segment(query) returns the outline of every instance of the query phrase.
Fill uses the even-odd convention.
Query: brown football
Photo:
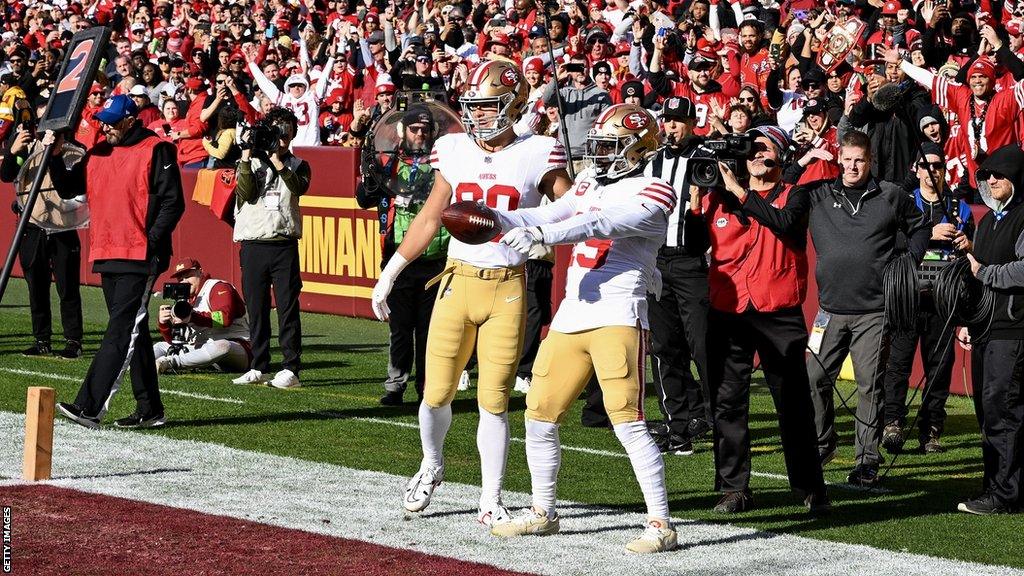
[[[453,237],[467,244],[476,245],[486,243],[499,234],[500,228],[493,210],[483,204],[472,201],[461,201],[453,204],[443,210],[441,217],[443,224]]]

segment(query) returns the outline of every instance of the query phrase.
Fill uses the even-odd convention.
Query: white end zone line
[[[359,417],[349,416],[337,411],[322,410],[317,413],[337,418],[411,429],[419,429],[418,425],[414,423],[370,417]],[[203,400],[222,402],[245,406],[245,401],[234,398],[216,397],[198,393],[194,393],[168,389],[161,384],[161,393]],[[567,445],[562,445],[562,450],[599,456],[617,458],[629,458],[625,453]],[[81,379],[52,373],[39,372],[19,369],[0,368],[1,371],[22,375],[48,378],[57,380],[77,382]],[[883,487],[877,487],[870,489],[866,489],[845,483],[826,483],[830,486],[851,491],[885,494],[892,493],[890,489]],[[789,483],[788,476],[781,474],[751,471],[751,476]],[[518,443],[525,443],[525,439],[511,436],[510,441]]]
[[[474,521],[481,488],[447,481],[436,493],[426,513],[411,515],[404,513],[399,502],[405,477],[229,448],[217,444],[173,439],[157,434],[138,434],[114,430],[89,430],[61,420],[55,426],[54,479],[45,484],[220,515],[429,554],[474,561],[516,571],[558,575],[629,574],[633,576],[680,574],[699,575],[872,576],[897,572],[903,576],[1023,576],[1024,571],[767,532],[724,524],[675,519],[681,549],[670,553],[639,557],[624,553],[623,544],[639,534],[644,515],[596,505],[561,501],[562,533],[551,536],[496,539]],[[0,411],[0,435],[12,441],[0,443],[0,475],[19,476],[24,416]],[[508,505],[526,505],[528,494],[505,492]],[[116,550],[117,542],[99,544],[105,549]]]

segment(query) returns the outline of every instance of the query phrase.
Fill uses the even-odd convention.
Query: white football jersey
[[[560,142],[554,138],[530,134],[518,137],[509,145],[497,152],[488,152],[480,148],[471,136],[464,133],[444,135],[435,142],[430,159],[432,168],[439,171],[452,188],[451,202],[468,201],[483,201],[488,207],[508,211],[539,206],[542,196],[538,186],[549,171],[566,168],[566,154]],[[480,268],[514,267],[525,263],[526,257],[495,239],[482,245],[468,245],[453,238],[449,242],[448,256]]]
[[[576,214],[605,210],[613,206],[643,205],[647,208],[642,235],[639,226],[635,234],[612,239],[594,238],[575,244],[567,272],[566,293],[551,324],[551,329],[565,333],[573,333],[605,326],[641,326],[644,330],[648,328],[646,295],[649,286],[655,283],[657,253],[663,242],[668,219],[676,204],[676,195],[669,184],[658,178],[642,176],[623,179],[607,185],[598,184],[590,171],[584,171],[566,195],[574,198]]]

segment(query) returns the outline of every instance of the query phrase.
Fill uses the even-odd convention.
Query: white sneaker
[[[531,385],[531,379],[518,376],[517,375],[516,380],[514,387],[514,391],[524,394],[528,393]]]
[[[459,381],[457,388],[458,391],[465,391],[469,389],[471,385],[470,377],[468,371],[464,370],[461,375]]]
[[[560,517],[549,518],[546,511],[531,507],[523,510],[519,515],[506,522],[492,524],[491,534],[495,536],[508,537],[532,534],[539,535],[548,535],[557,533],[560,528]]]
[[[264,376],[261,371],[255,369],[251,369],[239,377],[232,380],[232,384],[252,384],[261,383],[267,381],[268,377]]]
[[[489,527],[499,524],[511,521],[513,517],[507,508],[500,502],[483,505],[478,509],[478,517],[477,519],[479,523]]]
[[[173,356],[163,356],[156,359],[156,370],[158,374],[163,374],[168,372],[178,367],[177,366]]]
[[[281,389],[293,388],[301,386],[298,378],[290,369],[283,369],[276,374],[270,382],[270,386]]]
[[[428,468],[422,469],[410,479],[406,486],[403,503],[404,508],[410,512],[419,512],[425,509],[429,504],[434,490],[442,483],[443,477],[443,467],[439,468]]]
[[[670,526],[667,520],[657,519],[649,519],[643,533],[637,538],[626,545],[626,551],[643,554],[669,551],[677,548],[677,534]]]

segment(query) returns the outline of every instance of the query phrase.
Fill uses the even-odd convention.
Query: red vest
[[[807,287],[808,265],[805,248],[794,244],[787,239],[781,239],[749,215],[745,226],[734,214],[727,212],[718,196],[728,192],[716,192],[704,196],[702,203],[711,243],[709,277],[710,306],[722,312],[741,313],[751,307],[760,312],[771,312],[800,305],[804,301]],[[784,206],[792,189],[792,185],[786,185],[772,204],[777,207]],[[770,190],[760,194],[765,198]]]
[[[147,259],[148,239],[146,229],[146,219],[148,210],[150,178],[154,147],[163,141],[154,136],[149,136],[131,146],[110,146],[104,142],[90,150],[87,168],[86,190],[90,208],[90,248],[89,261],[120,259],[143,261]]]

